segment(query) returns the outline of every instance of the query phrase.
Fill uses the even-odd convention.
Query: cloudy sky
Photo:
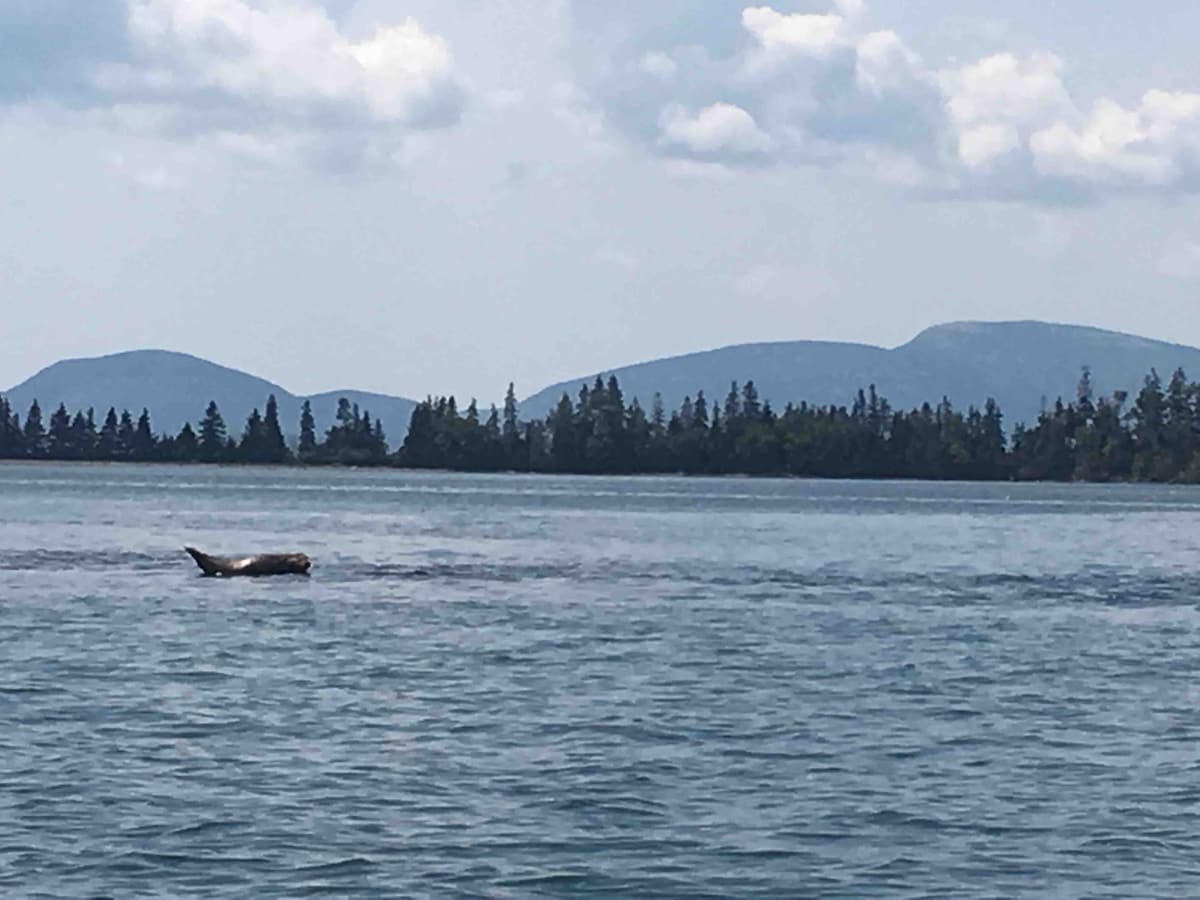
[[[148,346],[187,351],[263,375],[299,392],[354,387],[413,395],[447,391],[494,400],[512,378],[523,395],[563,378],[654,357],[748,341],[812,338],[899,344],[927,325],[948,320],[1034,318],[1086,323],[1200,345],[1200,55],[1200,3],[1074,0],[780,0],[772,5],[681,0],[0,0],[0,388],[57,359]]]

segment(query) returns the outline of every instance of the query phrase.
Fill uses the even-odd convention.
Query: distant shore
[[[62,404],[46,420],[36,400],[23,419],[0,396],[0,459],[37,461],[332,466],[461,472],[507,472],[589,475],[757,476],[840,479],[990,482],[1200,482],[1200,388],[1177,371],[1165,386],[1153,370],[1132,402],[1121,392],[1110,398],[1093,396],[1089,371],[1084,369],[1073,403],[1056,402],[1029,427],[1018,425],[1008,437],[999,406],[991,399],[960,412],[946,400],[907,411],[896,410],[872,387],[858,391],[849,407],[788,404],[779,412],[759,396],[754,383],[733,384],[722,402],[710,402],[701,391],[668,413],[656,394],[648,410],[635,398],[627,402],[615,376],[583,386],[574,400],[565,394],[545,419],[521,420],[511,384],[502,408],[481,413],[474,401],[461,411],[454,397],[429,398],[416,406],[402,444],[392,450],[379,420],[344,398],[338,400],[335,424],[318,437],[310,404],[303,404],[296,447],[285,442],[274,395],[249,415],[239,438],[232,437],[215,402],[210,402],[196,429],[186,423],[176,435],[154,433],[147,409],[137,417],[110,408],[98,426],[94,410],[70,412]]]

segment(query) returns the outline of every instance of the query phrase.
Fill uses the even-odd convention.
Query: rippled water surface
[[[1200,882],[1200,491],[1183,488],[578,478],[188,468],[0,465],[0,896],[602,896],[1196,896]],[[316,560],[312,578],[207,581],[179,550],[187,542],[215,552],[303,549]]]

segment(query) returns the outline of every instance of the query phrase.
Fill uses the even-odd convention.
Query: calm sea
[[[1183,488],[540,477],[158,467],[0,465],[0,895],[5,897],[598,896],[625,897],[1196,896],[1200,884],[1200,490]],[[305,550],[316,560],[312,578],[206,581],[180,549],[186,542],[214,552]]]

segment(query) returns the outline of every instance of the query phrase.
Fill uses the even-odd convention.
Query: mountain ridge
[[[1096,395],[1136,391],[1152,367],[1165,379],[1177,367],[1200,376],[1200,348],[1092,326],[1032,320],[998,321],[965,320],[928,326],[904,343],[890,348],[855,342],[796,340],[735,344],[622,366],[552,384],[519,403],[524,418],[546,416],[565,390],[572,399],[598,375],[616,374],[628,401],[636,396],[647,408],[658,391],[669,411],[702,389],[711,402],[721,402],[733,382],[754,381],[761,397],[781,409],[787,402],[848,405],[856,391],[872,384],[896,408],[910,408],[946,397],[958,408],[982,404],[990,397],[998,402],[1009,426],[1035,420],[1039,410],[1059,396],[1072,397],[1083,366],[1091,367]],[[144,349],[62,360],[46,367],[3,394],[22,416],[36,397],[47,415],[61,402],[72,411],[94,407],[99,418],[110,405],[136,414],[147,407],[156,432],[177,432],[184,422],[198,422],[210,400],[216,400],[232,436],[239,436],[251,408],[262,410],[269,394],[275,393],[285,434],[296,435],[301,404],[309,399],[320,432],[332,425],[338,398],[345,397],[381,420],[394,447],[404,439],[415,402],[409,398],[347,389],[308,395],[293,394],[276,382],[181,351]]]
[[[1165,379],[1177,366],[1200,376],[1200,348],[1092,326],[1024,319],[1007,321],[962,320],[927,326],[908,341],[890,348],[865,343],[824,341],[772,341],[737,344],[627,365],[558,382],[529,396],[520,403],[523,416],[540,416],[552,409],[565,390],[573,400],[580,386],[600,375],[616,374],[626,398],[636,397],[647,408],[655,391],[662,394],[665,408],[676,408],[683,398],[703,390],[710,402],[722,400],[732,381],[754,380],[760,396],[780,408],[787,402],[848,405],[856,391],[873,383],[895,408],[910,408],[946,397],[957,407],[980,406],[990,397],[998,402],[1009,424],[1034,421],[1042,407],[1060,396],[1072,397],[1084,366],[1091,368],[1096,395],[1107,395],[1118,390],[1134,393],[1152,367]]]
[[[285,434],[297,434],[301,407],[309,399],[319,432],[333,425],[338,398],[344,397],[383,422],[385,432],[394,438],[405,434],[415,401],[407,398],[356,390],[332,391],[309,395],[294,394],[273,381],[184,352],[151,348],[115,352],[94,357],[76,357],[53,362],[3,394],[22,416],[35,398],[46,416],[62,402],[71,412],[92,408],[100,418],[110,406],[131,411],[135,416],[144,408],[149,410],[155,431],[176,433],[186,421],[196,425],[210,401],[216,401],[231,436],[240,436],[246,418],[254,407],[262,411],[269,395],[275,394]]]

